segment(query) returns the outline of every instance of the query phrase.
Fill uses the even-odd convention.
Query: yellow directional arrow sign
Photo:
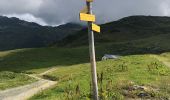
[[[88,12],[87,7],[87,6],[81,10],[80,13],[87,13]]]
[[[100,33],[100,26],[96,25],[97,24],[92,23],[92,30]]]
[[[93,0],[85,0],[88,2],[93,2]]]
[[[88,21],[95,22],[95,15],[88,14],[80,13],[80,20],[83,21]]]

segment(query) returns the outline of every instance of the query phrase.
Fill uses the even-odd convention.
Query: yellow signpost
[[[92,79],[91,84],[92,82],[93,95],[92,93],[93,97],[93,100],[99,100],[98,95],[98,91],[97,78],[96,63],[95,52],[94,39],[94,35],[93,31],[100,32],[100,26],[97,25],[93,23],[96,20],[95,15],[92,14],[92,4],[93,0],[86,0],[86,5],[87,5],[82,11],[81,9],[80,16],[80,20],[83,21],[87,21],[88,27],[89,44],[89,46],[90,59],[91,67],[91,73]]]
[[[88,21],[95,22],[95,15],[88,14],[82,13],[80,13],[80,20],[83,21]]]
[[[92,23],[92,30],[100,33],[100,26],[96,25],[97,24]]]

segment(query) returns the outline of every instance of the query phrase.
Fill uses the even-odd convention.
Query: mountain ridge
[[[130,16],[121,19],[117,21],[112,21],[114,22],[107,23],[100,25],[101,27],[101,34],[99,34],[95,33],[95,43],[104,43],[115,42],[113,43],[121,42],[130,41],[147,38],[150,37],[162,34],[169,34],[170,32],[170,17],[154,16]],[[88,44],[88,40],[87,29],[82,29],[84,30],[81,30],[75,34],[74,35],[70,35],[65,38],[56,45],[60,46],[75,46],[86,45]],[[81,41],[82,40],[84,41]]]
[[[68,23],[57,27],[47,26],[42,26],[36,23],[32,22],[28,22],[14,17],[10,18],[4,16],[0,16],[0,50],[5,50],[23,48],[27,48],[42,47],[47,46],[51,44],[56,41],[58,41],[70,34],[82,29],[84,27],[80,25],[75,23]],[[70,27],[71,26],[73,27]]]

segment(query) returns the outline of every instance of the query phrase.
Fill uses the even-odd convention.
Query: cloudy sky
[[[69,22],[80,22],[78,16],[79,18],[79,12],[85,5],[85,0],[0,0],[0,15],[4,15],[10,17],[17,17],[24,20],[34,22],[36,22],[42,25],[58,25]],[[97,18],[97,23],[105,23],[107,22],[116,20],[127,16],[136,15],[143,15],[164,16],[170,16],[170,0],[94,0],[93,7],[93,13],[96,14]]]

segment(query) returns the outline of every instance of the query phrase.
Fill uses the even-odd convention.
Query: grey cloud
[[[39,18],[32,15],[32,14],[27,13],[25,14],[7,14],[3,16],[12,17],[16,17],[22,20],[24,20],[30,22],[35,22],[40,24],[44,26],[49,25],[41,18]]]
[[[40,24],[45,23],[49,24],[50,25],[56,25],[68,22],[80,22],[78,16],[79,12],[85,5],[85,0],[0,0],[0,14],[12,16],[13,15],[21,15],[28,14],[32,16],[32,20],[30,16],[30,21],[34,21],[40,23]],[[93,7],[93,11],[95,15],[96,13],[97,19],[97,23],[103,23],[119,19],[123,17],[129,16],[132,15],[148,15],[165,16],[169,16],[170,14],[170,1],[168,0],[94,0]],[[26,19],[26,16],[25,19],[29,20],[29,16],[28,15]],[[22,18],[22,16],[19,17]]]
[[[40,8],[42,3],[43,3],[43,0],[0,0],[0,12],[4,14],[8,14],[15,13],[19,14],[26,13],[36,13],[39,8]]]

